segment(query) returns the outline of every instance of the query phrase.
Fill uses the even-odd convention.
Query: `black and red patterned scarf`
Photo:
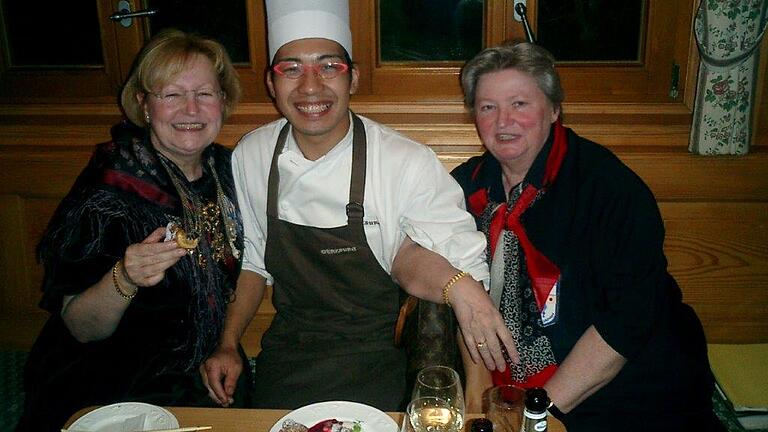
[[[559,120],[553,125],[550,137],[523,181],[512,188],[506,202],[496,202],[490,198],[491,181],[498,185],[502,175],[500,165],[491,156],[483,160],[472,173],[472,179],[478,188],[468,196],[468,206],[488,239],[487,256],[492,271],[491,294],[516,342],[521,361],[517,364],[508,362],[508,368],[503,372],[493,372],[494,384],[514,384],[527,388],[543,385],[556,371],[557,365],[550,342],[542,329],[557,322],[557,294],[560,271],[557,266],[541,253],[529,239],[519,217],[543,196],[555,180],[567,150],[566,131]]]
[[[190,294],[188,335],[182,335],[177,346],[170,347],[181,363],[167,366],[194,370],[216,347],[222,329],[227,306],[233,295],[240,264],[238,257],[242,244],[242,224],[236,204],[229,155],[215,144],[208,146],[201,156],[204,167],[204,177],[194,183],[187,181],[180,169],[168,160],[161,162],[162,155],[154,149],[145,130],[121,122],[112,129],[113,141],[98,145],[85,171],[81,173],[72,189],[57,209],[38,248],[38,259],[46,265],[46,278],[41,306],[54,312],[61,310],[61,296],[73,294],[65,287],[55,286],[60,278],[55,274],[72,270],[66,263],[85,261],[107,266],[122,258],[127,245],[139,242],[156,228],[181,219],[182,213],[180,194],[171,180],[171,175],[179,178],[186,194],[197,194],[201,203],[217,202],[217,187],[214,176],[218,176],[224,199],[220,206],[221,219],[228,218],[234,222],[231,245],[218,255],[211,242],[213,233],[205,231],[194,254],[180,260],[170,269],[162,284],[175,283]],[[136,301],[141,301],[146,290],[140,290]],[[103,273],[101,269],[96,272],[99,278]],[[202,260],[211,265],[199,265]]]

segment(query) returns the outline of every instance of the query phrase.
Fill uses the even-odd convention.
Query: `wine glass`
[[[457,430],[461,430],[463,427],[465,412],[465,406],[462,386],[458,373],[450,367],[444,366],[430,366],[421,370],[417,375],[412,395],[412,401],[422,398],[429,397],[441,399],[447,402],[449,407],[453,413],[454,421]]]
[[[494,386],[487,391],[487,407],[485,411],[486,418],[492,421],[494,426],[494,431],[503,432],[519,432],[521,429],[525,392],[523,388],[511,385]]]
[[[412,399],[406,410],[406,415],[403,420],[403,425],[400,432],[461,432],[463,420],[456,410],[452,408],[449,402],[440,398],[429,396]]]

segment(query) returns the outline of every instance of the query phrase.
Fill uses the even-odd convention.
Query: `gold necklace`
[[[208,163],[216,188],[217,204],[211,202],[203,206],[196,194],[188,189],[178,178],[163,156],[159,154],[159,159],[169,176],[181,200],[183,216],[181,223],[183,232],[177,232],[176,236],[185,236],[191,247],[187,249],[190,255],[197,255],[198,264],[204,268],[207,264],[206,258],[196,249],[198,243],[204,231],[211,234],[211,249],[212,257],[217,261],[223,260],[225,256],[222,236],[222,230],[232,254],[237,260],[240,255],[235,243],[236,235],[236,211],[224,194],[212,158],[208,158]],[[224,229],[218,230],[221,219],[224,221]]]

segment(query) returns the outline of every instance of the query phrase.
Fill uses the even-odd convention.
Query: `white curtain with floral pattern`
[[[768,0],[701,0],[694,24],[694,31],[701,56],[689,150],[695,154],[714,155],[728,154],[739,155],[748,153],[752,135],[752,127],[759,60],[759,45],[768,24]]]

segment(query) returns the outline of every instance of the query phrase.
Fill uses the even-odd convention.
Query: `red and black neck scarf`
[[[494,384],[510,383],[526,387],[541,386],[551,377],[557,367],[550,341],[542,330],[546,326],[554,324],[557,320],[557,294],[560,269],[538,250],[528,237],[519,218],[544,195],[555,180],[567,150],[566,131],[559,120],[552,127],[548,141],[540,152],[523,181],[512,189],[504,202],[503,190],[499,193],[502,172],[499,163],[491,157],[487,157],[473,170],[472,179],[479,187],[468,198],[468,207],[477,219],[488,240],[487,259],[492,268],[491,294],[516,341],[521,360],[517,365],[508,362],[508,368],[502,373],[494,372]],[[491,192],[492,185],[498,190]]]
[[[226,219],[233,220],[234,240],[232,251],[242,250],[242,224],[236,204],[229,152],[218,145],[210,145],[202,153],[204,177],[193,182],[188,181],[180,169],[169,160],[164,168],[161,155],[151,144],[148,132],[124,122],[112,128],[112,142],[98,145],[89,163],[56,211],[38,248],[38,259],[46,264],[46,280],[59,280],[55,273],[66,271],[68,266],[59,264],[88,260],[110,266],[123,256],[126,245],[140,242],[152,231],[173,221],[180,221],[183,213],[180,193],[198,196],[196,202],[218,204],[215,225],[207,226],[195,252],[178,261],[167,273],[167,277],[159,284],[164,287],[172,285],[189,295],[187,335],[181,335],[171,348],[185,369],[194,371],[218,344],[228,304],[233,295],[240,263],[235,252],[231,252],[224,242],[220,255],[212,239],[225,236]],[[47,308],[60,308],[62,293],[60,287],[44,285],[46,292],[40,304]],[[128,313],[141,309],[144,297],[141,290]],[[174,309],[177,304],[152,304],[153,310]],[[170,176],[177,176],[183,190],[177,190]],[[94,269],[94,273],[103,274],[104,269]],[[179,366],[169,362],[167,368]],[[201,260],[211,264],[203,267]],[[207,210],[201,207],[198,212]]]

